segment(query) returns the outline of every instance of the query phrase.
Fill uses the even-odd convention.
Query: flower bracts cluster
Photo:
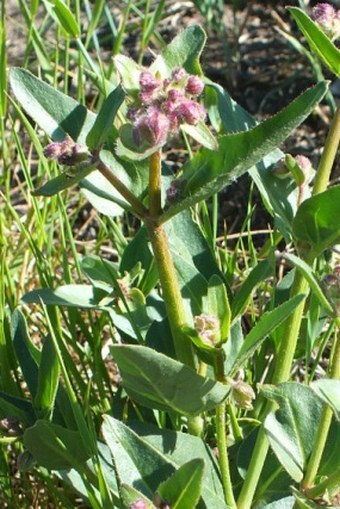
[[[199,77],[187,74],[183,68],[177,67],[172,72],[170,77],[160,80],[149,71],[142,71],[139,80],[140,89],[137,100],[128,110],[127,116],[133,126],[132,134],[134,143],[138,146],[146,144],[150,146],[162,146],[167,141],[168,136],[178,131],[181,124],[197,125],[200,120],[204,120],[206,116],[205,109],[197,101],[198,96],[203,92],[204,84]]]
[[[340,37],[340,10],[336,10],[331,4],[325,3],[319,3],[312,9],[312,18],[326,34],[330,39],[335,40]]]

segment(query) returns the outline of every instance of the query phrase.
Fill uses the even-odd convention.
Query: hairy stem
[[[142,203],[117,177],[102,161],[100,161],[97,168],[100,172],[115,188],[131,206],[136,215],[143,219],[148,216],[149,211]]]
[[[216,408],[216,428],[217,444],[219,456],[219,460],[223,489],[226,503],[230,507],[236,509],[236,502],[234,497],[230,474],[228,454],[227,451],[226,428],[226,403],[224,402]],[[221,351],[217,358],[215,368],[215,378],[222,383],[225,383],[224,365],[224,359]]]
[[[315,445],[308,463],[306,473],[302,482],[302,487],[306,489],[310,488],[314,483],[315,478],[317,474],[332,421],[333,413],[332,409],[326,404],[322,413],[320,422],[315,441]],[[338,323],[334,346],[334,352],[332,358],[332,363],[330,371],[330,379],[340,379],[340,328]]]
[[[160,151],[156,151],[156,152],[152,154],[150,158],[149,179],[149,209],[151,217],[158,217],[161,213],[161,155]]]

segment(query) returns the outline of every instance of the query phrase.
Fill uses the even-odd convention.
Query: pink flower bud
[[[177,115],[179,120],[184,122],[190,125],[197,125],[198,122],[205,119],[206,113],[203,107],[199,104],[191,100],[187,99],[180,103],[176,109]]]
[[[176,102],[185,98],[185,95],[183,91],[179,89],[171,89],[168,91],[167,98],[168,96],[168,101],[175,102]]]
[[[340,12],[335,10],[333,6],[327,3],[319,3],[313,8],[312,13],[312,18],[326,34],[333,40],[338,38],[340,34]]]
[[[202,93],[204,88],[204,84],[202,80],[198,77],[193,75],[188,78],[188,80],[185,89],[187,93],[194,96],[198,96]]]
[[[136,120],[133,130],[133,137],[136,144],[140,145],[145,142],[152,146],[156,146],[165,143],[170,125],[169,119],[161,112],[155,108],[149,108],[146,113]]]
[[[177,67],[175,68],[174,68],[171,74],[171,80],[177,83],[183,79],[187,77],[187,74],[183,67]]]
[[[154,91],[160,87],[161,83],[151,72],[147,71],[143,71],[140,75],[139,82],[140,87],[142,92],[149,92]]]

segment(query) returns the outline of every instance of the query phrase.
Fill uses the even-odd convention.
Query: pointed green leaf
[[[142,494],[152,500],[153,496],[159,484],[173,474],[176,469],[174,464],[161,453],[121,422],[108,415],[104,415],[103,419],[102,432],[104,439],[110,450],[112,455],[117,474],[121,482],[131,486],[135,486]]]
[[[145,406],[168,411],[174,411],[187,416],[196,415],[202,412],[217,407],[227,396],[230,388],[210,379],[199,376],[190,368],[183,364],[153,350],[142,346],[114,345],[111,348],[112,354],[119,368],[123,381],[124,387],[131,397]]]
[[[34,400],[34,405],[38,417],[42,419],[49,419],[53,411],[54,404],[59,384],[59,372],[60,372],[58,359],[54,347],[53,343],[50,337],[47,337],[44,342],[41,355],[41,359],[39,368],[38,383],[37,391]]]
[[[28,388],[31,394],[32,398],[34,398],[37,392],[38,382],[38,363],[32,351],[32,346],[28,331],[26,320],[22,312],[17,308],[12,315],[12,336],[13,344],[18,362],[19,362],[22,373]]]
[[[317,256],[326,249],[340,242],[340,223],[338,218],[340,217],[340,186],[335,186],[304,201],[299,208],[293,222],[293,233],[295,237],[300,243],[301,250],[311,250],[313,255]]]
[[[226,287],[220,276],[214,273],[209,280],[208,287],[208,291],[206,301],[207,309],[203,304],[203,311],[210,316],[214,316],[218,318],[220,323],[220,339],[224,342],[228,339],[231,319],[231,312]]]
[[[280,462],[292,478],[297,482],[301,481],[310,455],[314,446],[314,442],[318,429],[323,406],[322,403],[310,387],[295,383],[283,383],[278,386],[263,386],[260,391],[268,398],[277,402],[280,408],[276,411],[269,414],[266,418],[264,424],[265,431],[272,448]]]
[[[289,135],[311,112],[325,94],[329,85],[325,82],[321,82],[304,93],[278,114],[258,125],[249,131],[219,137],[219,149],[215,152],[204,149],[198,152],[194,158],[183,167],[183,177],[187,182],[183,192],[183,198],[169,207],[162,216],[163,222],[179,212],[212,195],[244,173],[282,143]]]
[[[89,457],[80,436],[80,432],[70,430],[63,427],[44,420],[37,420],[33,427],[26,428],[23,437],[23,441],[25,446],[32,455],[39,465],[51,470],[67,469],[73,467],[79,468]]]
[[[71,177],[64,172],[58,176],[50,180],[45,184],[32,192],[32,195],[37,196],[52,196],[66,189],[78,184],[78,183],[92,172],[96,170],[96,165],[87,166],[79,170],[76,175]]]
[[[193,459],[183,465],[167,480],[158,487],[157,491],[163,500],[168,502],[172,509],[196,509],[201,494],[204,470],[204,461],[201,459]]]
[[[201,27],[196,25],[187,28],[176,36],[164,50],[161,55],[159,55],[150,67],[150,71],[154,73],[160,73],[161,77],[166,77],[170,75],[172,69],[179,67],[183,67],[188,73],[195,74],[203,74],[199,62],[199,58],[200,56],[206,41],[206,35],[204,31]]]
[[[246,308],[254,290],[259,284],[272,275],[274,266],[273,262],[273,258],[270,256],[262,261],[257,265],[253,268],[241,286],[236,293],[233,299],[232,304],[232,315],[234,320],[243,314]]]
[[[268,335],[272,332],[294,311],[296,307],[306,296],[302,294],[299,294],[272,310],[264,313],[246,337],[233,366],[230,373],[235,373],[264,341]]]
[[[201,145],[206,148],[213,151],[218,149],[218,141],[207,126],[203,121],[198,121],[200,122],[196,125],[182,124],[180,129],[190,136]]]
[[[48,1],[44,0],[47,9],[50,13],[60,24],[63,29],[70,37],[77,38],[80,36],[80,29],[75,17],[69,7],[61,0],[52,0]]]
[[[84,308],[104,308],[107,302],[108,292],[102,289],[87,285],[81,285],[71,284],[69,285],[64,285],[54,290],[45,288],[31,291],[24,295],[21,300],[25,303],[38,303],[42,302],[47,305],[53,305]]]
[[[290,262],[295,265],[298,270],[302,273],[307,280],[312,291],[317,298],[320,304],[330,315],[334,315],[334,311],[332,307],[329,303],[322,290],[315,276],[311,267],[305,262],[303,260],[292,254],[288,254],[283,257]]]
[[[201,438],[181,432],[178,432],[164,428],[160,429],[145,422],[135,421],[131,424],[131,428],[142,438],[154,448],[164,454],[166,458],[174,464],[177,470],[182,465],[193,459],[202,458],[205,464],[204,478],[202,488],[202,498],[205,505],[202,507],[212,508],[226,509],[226,505],[224,501],[224,496],[219,471],[218,463],[211,449]],[[200,502],[198,508],[202,506]]]
[[[319,27],[302,9],[295,7],[288,7],[289,12],[291,13],[298,25],[301,31],[306,38],[310,46],[320,58],[327,67],[336,75],[340,78],[340,52],[339,50]]]
[[[104,101],[95,121],[93,126],[88,134],[86,138],[86,143],[90,151],[100,148],[106,140],[113,126],[113,122],[116,116],[117,112],[123,101],[125,94],[122,88],[119,86],[114,90],[112,91]]]
[[[132,505],[137,502],[144,501],[143,509],[156,509],[152,501],[146,497],[139,491],[132,487],[124,483],[120,486],[120,492],[121,498],[125,507],[136,507]]]

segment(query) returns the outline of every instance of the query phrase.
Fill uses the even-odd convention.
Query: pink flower
[[[313,8],[312,13],[312,18],[326,34],[333,40],[338,38],[340,34],[340,11],[336,11],[333,6],[327,3],[319,3]]]
[[[174,68],[171,74],[171,80],[177,83],[186,77],[187,77],[187,74],[183,67],[177,67],[175,68]]]
[[[198,96],[202,93],[204,88],[204,84],[202,80],[198,77],[193,75],[188,78],[188,80],[185,89],[187,93],[194,96]]]
[[[145,114],[139,117],[134,124],[133,133],[133,137],[136,144],[139,145],[144,141],[145,141],[152,146],[156,146],[165,143],[169,130],[170,124],[169,119],[161,112],[157,109],[152,107],[147,110]]]
[[[142,92],[149,92],[154,91],[159,88],[162,85],[160,81],[149,71],[144,71],[140,73],[139,84]]]
[[[184,122],[190,125],[197,125],[199,121],[205,119],[206,113],[203,107],[199,104],[189,99],[186,99],[180,102],[176,110],[177,115],[179,120]]]

